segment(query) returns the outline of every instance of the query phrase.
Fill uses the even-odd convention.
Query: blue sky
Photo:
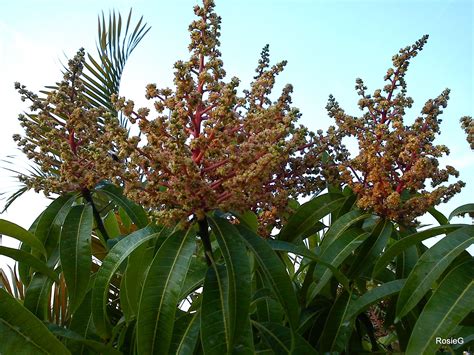
[[[435,97],[447,86],[451,89],[451,99],[443,117],[442,134],[438,142],[451,148],[452,153],[446,161],[458,168],[467,186],[462,193],[440,209],[447,214],[459,204],[471,202],[474,195],[474,157],[459,126],[459,117],[473,114],[473,4],[467,0],[400,0],[396,1],[382,0],[361,1],[341,0],[324,1],[296,0],[241,0],[237,1],[217,0],[217,11],[222,17],[222,48],[224,64],[229,76],[238,76],[242,81],[242,88],[246,87],[253,75],[261,48],[269,43],[273,61],[288,60],[288,66],[278,80],[279,88],[290,81],[294,86],[293,104],[304,113],[301,122],[313,130],[327,128],[331,123],[324,109],[329,94],[333,94],[347,112],[358,116],[357,99],[354,89],[355,78],[362,77],[371,91],[383,86],[383,76],[391,64],[391,58],[399,49],[414,42],[424,34],[430,34],[429,42],[419,56],[413,61],[407,74],[408,92],[416,102],[406,118],[407,123],[414,119],[427,99]],[[172,66],[175,60],[187,58],[188,25],[193,18],[192,6],[199,2],[195,0],[162,1],[106,1],[20,0],[15,2],[3,2],[0,17],[0,99],[2,103],[1,157],[17,152],[10,135],[20,131],[15,117],[26,108],[13,89],[13,81],[20,81],[35,90],[52,83],[60,78],[61,61],[65,62],[65,55],[72,56],[80,46],[94,52],[97,27],[97,14],[114,9],[126,14],[132,6],[136,18],[142,14],[152,29],[133,54],[125,70],[121,94],[144,104],[144,87],[152,81],[163,87],[172,85]],[[30,194],[3,216],[27,227],[46,202],[41,197]],[[4,191],[15,186],[8,174],[0,173],[0,190]]]

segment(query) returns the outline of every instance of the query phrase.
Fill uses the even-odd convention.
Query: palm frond
[[[119,92],[121,80],[124,68],[127,61],[133,51],[150,29],[141,17],[134,27],[131,24],[132,10],[130,10],[125,26],[123,25],[122,16],[114,11],[110,13],[107,22],[103,13],[98,19],[98,31],[97,54],[95,59],[90,53],[84,67],[88,70],[83,72],[83,81],[86,88],[86,95],[93,106],[106,108],[116,116],[117,112],[114,108],[111,101],[111,96]],[[126,126],[126,121],[120,116],[120,121],[123,126]]]
[[[85,94],[91,106],[104,108],[119,119],[121,125],[127,127],[127,120],[114,109],[110,96],[119,92],[122,75],[127,61],[133,51],[150,29],[141,17],[135,25],[131,24],[132,10],[130,10],[125,24],[122,20],[122,16],[114,11],[110,13],[107,21],[103,12],[98,18],[97,56],[92,56],[89,52],[81,78],[85,87]],[[32,163],[28,172],[19,172],[6,167],[1,168],[13,172],[18,176],[28,176],[32,177],[46,175],[55,175],[59,172],[54,166],[48,171],[43,171]],[[20,187],[7,197],[2,213],[8,209],[15,200],[28,191],[29,187],[20,181]],[[24,113],[27,119],[39,126],[37,115],[29,113]],[[40,92],[46,95],[57,88],[58,84],[47,86]],[[61,160],[57,152],[50,151],[59,168]],[[55,117],[58,121],[65,122],[66,117]],[[66,65],[62,70],[68,70]],[[3,191],[0,195],[7,195]]]

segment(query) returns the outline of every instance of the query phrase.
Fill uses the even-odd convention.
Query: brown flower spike
[[[422,49],[428,38],[424,36],[413,45],[402,49],[392,58],[393,68],[389,68],[384,79],[387,83],[382,90],[376,90],[372,96],[366,94],[366,88],[360,78],[356,80],[356,89],[360,97],[359,104],[360,109],[366,111],[360,119],[346,114],[331,95],[327,106],[328,114],[336,120],[338,137],[354,137],[358,139],[359,153],[353,159],[347,157],[341,161],[339,167],[342,181],[348,184],[358,196],[358,206],[403,224],[411,224],[417,216],[422,215],[431,207],[447,200],[460,190],[464,183],[460,181],[446,186],[441,184],[449,180],[450,176],[458,177],[458,172],[451,166],[441,169],[438,162],[438,158],[450,152],[446,146],[433,144],[435,136],[440,133],[440,128],[442,109],[446,107],[449,97],[449,89],[445,89],[439,96],[426,102],[419,117],[410,125],[404,125],[405,109],[412,106],[413,100],[406,95],[406,87],[405,76],[410,62]],[[426,189],[427,182],[431,183],[432,189]]]
[[[268,45],[264,48],[250,89],[240,98],[236,92],[240,81],[234,77],[229,82],[224,81],[225,73],[219,49],[220,19],[214,11],[214,1],[205,0],[202,7],[196,5],[194,12],[198,18],[189,27],[191,41],[189,48],[191,55],[189,60],[175,62],[174,89],[160,89],[154,84],[147,85],[146,98],[153,99],[157,114],[151,119],[147,108],[135,111],[133,102],[115,97],[116,106],[127,115],[132,123],[137,123],[141,135],[122,140],[119,144],[119,158],[127,160],[127,168],[123,176],[126,195],[137,202],[150,208],[159,220],[169,223],[193,214],[201,219],[207,211],[216,209],[238,212],[252,209],[267,221],[274,221],[286,207],[289,197],[311,192],[321,187],[322,181],[300,153],[310,146],[307,128],[295,125],[301,113],[291,106],[292,85],[287,85],[275,102],[269,99],[277,75],[284,69],[285,61],[270,67]]]
[[[114,147],[113,140],[116,136],[126,134],[125,130],[120,127],[118,119],[110,115],[103,109],[91,107],[84,93],[84,86],[80,78],[84,64],[84,50],[81,49],[69,63],[62,82],[60,82],[57,89],[50,92],[46,98],[40,98],[22,85],[15,83],[15,87],[22,96],[23,101],[28,100],[32,102],[30,109],[33,113],[26,116],[21,114],[19,119],[25,131],[24,138],[17,134],[13,137],[26,156],[36,164],[41,170],[42,174],[30,176],[24,175],[19,176],[20,180],[36,191],[43,191],[47,196],[53,193],[60,194],[74,191],[78,192],[93,188],[96,184],[105,179],[114,180],[114,177],[121,174],[122,168],[112,157],[108,152]]]

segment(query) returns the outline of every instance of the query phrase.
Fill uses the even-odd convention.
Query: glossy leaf
[[[382,251],[385,247],[392,233],[393,227],[391,222],[387,220],[380,220],[374,228],[367,239],[363,243],[358,251],[357,255],[350,268],[349,275],[353,278],[367,270],[371,271],[374,262],[379,256]]]
[[[339,267],[354,250],[358,248],[369,235],[370,234],[358,229],[350,229],[345,232],[328,247],[320,257],[321,260],[331,265],[335,268]],[[314,275],[316,282],[316,286],[310,288],[309,292],[308,303],[321,291],[332,276],[331,270],[321,264],[317,264],[315,268]]]
[[[52,257],[55,250],[57,251],[59,244],[61,228],[68,213],[77,197],[76,195],[67,194],[59,197],[48,206],[38,218],[33,228],[30,228],[35,235],[44,245],[49,259],[48,261],[53,265],[57,262],[57,258],[60,256],[58,252],[56,257]]]
[[[58,278],[57,274],[50,268],[46,264],[45,262],[40,260],[29,253],[26,252],[19,249],[17,249],[0,246],[0,255],[4,255],[17,261],[23,263],[49,277],[54,280],[57,280]]]
[[[138,228],[143,228],[147,226],[149,222],[145,210],[139,205],[131,201],[124,196],[121,189],[111,184],[107,183],[103,183],[96,189],[106,195],[119,206],[122,207],[127,214]]]
[[[201,339],[204,355],[213,355],[228,354],[232,336],[228,321],[225,320],[228,313],[225,296],[228,286],[226,267],[223,265],[213,266],[208,269],[205,279],[203,289],[203,296],[200,314],[201,316]]]
[[[40,240],[37,239],[33,234],[16,224],[2,219],[0,219],[0,235],[5,235],[18,240],[26,244],[30,247],[40,252],[45,258],[46,252],[44,247]]]
[[[456,216],[462,216],[466,214],[470,214],[474,213],[474,204],[472,203],[468,204],[466,204],[459,207],[452,211],[449,216],[449,220]]]
[[[154,258],[145,278],[137,316],[137,348],[138,354],[167,354],[171,343],[176,310],[180,294],[190,263],[192,255],[195,249],[195,231],[193,227],[187,230],[172,233],[162,244]]]
[[[139,230],[129,235],[120,241],[110,250],[97,273],[92,292],[92,305],[93,321],[99,335],[105,338],[110,337],[110,322],[107,315],[107,311],[106,307],[109,287],[111,279],[122,263],[131,253],[141,245],[154,238],[158,237],[162,228],[159,228],[150,226]]]
[[[383,284],[372,289],[366,292],[359,297],[355,299],[351,300],[345,319],[349,321],[353,320],[356,316],[366,310],[370,306],[375,303],[399,292],[405,283],[405,278],[400,280],[396,280]]]
[[[302,256],[317,263],[318,264],[328,268],[340,283],[349,290],[349,281],[346,276],[342,273],[335,267],[329,262],[327,262],[320,258],[314,253],[309,249],[303,246],[298,246],[291,243],[286,242],[277,240],[268,240],[269,243],[273,250],[283,251],[291,253]]]
[[[91,246],[91,237],[93,225],[93,214],[91,205],[80,205],[72,208],[66,217],[61,233],[60,244],[60,256],[61,266],[68,290],[69,305],[72,313],[77,309],[87,292],[91,270],[92,263]]]
[[[404,237],[387,248],[385,251],[377,261],[374,267],[373,272],[374,277],[386,267],[394,258],[405,250],[412,246],[422,242],[423,240],[439,235],[452,232],[463,226],[461,225],[446,225],[429,229],[416,233]]]
[[[225,320],[228,324],[230,335],[228,346],[229,353],[233,349],[236,342],[239,338],[247,320],[251,296],[251,279],[249,259],[247,253],[246,245],[240,237],[239,233],[235,227],[227,221],[220,218],[213,218],[209,217],[210,226],[216,237],[225,261],[227,274],[228,286],[225,303],[226,303],[228,314]]]
[[[54,355],[70,354],[69,350],[50,332],[40,319],[37,318],[4,290],[0,288],[0,334],[2,335],[0,343],[0,352],[4,354],[15,354],[20,352],[26,354],[28,353],[33,354],[56,354]]]
[[[258,329],[268,345],[271,347],[273,354],[317,354],[317,351],[302,337],[296,333],[292,333],[290,329],[283,326],[277,323],[267,322],[253,322],[253,325]]]
[[[100,342],[82,337],[81,335],[69,329],[57,326],[56,324],[48,324],[48,329],[54,334],[70,341],[81,344],[98,354],[109,355],[119,355],[123,353],[115,349]]]
[[[474,226],[467,226],[450,233],[425,252],[420,258],[408,277],[406,283],[400,292],[396,307],[396,317],[400,318],[407,314],[422,298],[428,291],[433,283],[437,280],[456,257],[458,255],[474,243]]]
[[[170,349],[170,354],[185,355],[194,353],[194,350],[198,341],[200,332],[200,312],[196,312],[193,314],[187,314],[186,320],[187,322],[181,327],[176,324],[180,321],[179,318],[175,324],[175,328],[173,336],[173,340]]]
[[[240,235],[246,243],[248,247],[252,252],[264,277],[266,278],[276,297],[282,305],[285,311],[287,317],[292,328],[296,330],[299,317],[299,307],[293,287],[292,283],[283,264],[267,242],[259,236],[244,227],[237,225]]]
[[[474,291],[474,263],[472,260],[468,262],[460,265],[447,274],[437,289],[433,293],[425,306],[416,323],[408,343],[406,354],[430,354],[435,353],[439,346],[436,342],[436,338],[449,338],[455,328],[473,309]]]
[[[150,243],[146,243],[134,250],[128,258],[127,267],[122,277],[120,288],[120,302],[125,317],[128,322],[135,318],[138,311],[138,306],[141,292],[146,272],[154,257],[154,245],[150,246],[148,244]]]
[[[348,336],[347,334],[350,330],[349,328],[344,326],[344,322],[349,311],[349,306],[351,302],[351,294],[347,292],[339,294],[328,315],[320,338],[320,348],[322,352],[341,352],[345,347]]]
[[[321,253],[325,250],[336,240],[348,229],[355,224],[358,223],[371,216],[371,214],[364,213],[359,210],[355,210],[347,213],[337,219],[332,223],[330,227],[324,235],[320,246],[321,248]]]
[[[35,274],[32,279],[25,293],[24,306],[40,319],[46,321],[48,317],[50,310],[49,308],[51,296],[51,290],[53,281],[45,275],[39,274]]]
[[[313,228],[319,221],[321,219],[327,215],[337,210],[344,202],[345,198],[338,194],[329,193],[317,197],[305,203],[294,213],[283,227],[278,236],[277,239],[285,241],[292,241],[298,238],[307,236],[311,233]]]

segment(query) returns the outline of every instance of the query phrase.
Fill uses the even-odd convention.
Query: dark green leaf
[[[92,293],[92,305],[93,321],[99,335],[105,338],[110,337],[110,323],[107,314],[106,306],[108,299],[108,289],[112,278],[122,263],[134,250],[151,239],[156,238],[160,235],[161,228],[154,227],[150,226],[139,230],[129,235],[116,244],[109,252],[103,261],[101,267],[97,273]]]
[[[39,240],[32,234],[23,228],[14,223],[1,219],[0,220],[0,235],[5,235],[11,237],[20,241],[26,244],[30,247],[38,251],[44,256],[46,256],[46,252],[44,247],[40,240]]]
[[[345,198],[338,194],[333,194],[329,193],[317,197],[303,204],[290,218],[278,235],[277,239],[287,241],[292,241],[300,237],[306,237],[313,232],[311,232],[314,226],[325,216],[337,210],[344,202]]]
[[[474,290],[474,263],[472,260],[455,268],[446,276],[427,302],[415,325],[414,329],[410,337],[406,351],[409,354],[434,354],[439,347],[436,341],[437,337],[444,339],[449,338],[455,328],[468,313],[473,310]]]
[[[474,243],[474,226],[467,226],[450,233],[425,252],[419,259],[417,263],[407,279],[406,283],[400,292],[397,304],[396,316],[400,318],[407,314],[422,298],[428,291],[433,283],[439,278],[444,271],[456,257],[458,255]]]
[[[317,351],[302,337],[296,333],[292,333],[290,329],[283,326],[277,323],[268,322],[262,323],[256,322],[252,322],[255,327],[259,330],[266,342],[271,348],[274,354],[317,354]]]
[[[60,257],[61,265],[68,291],[69,305],[72,314],[75,311],[82,301],[87,291],[91,270],[92,263],[91,246],[91,237],[93,225],[93,215],[91,206],[80,205],[72,207],[66,218],[61,232],[60,243]]]
[[[190,228],[186,231],[178,231],[170,235],[163,243],[159,249],[146,275],[140,300],[137,318],[137,348],[138,354],[167,354],[170,346],[177,307],[181,290],[189,267],[192,255],[195,249],[195,228]]]
[[[237,225],[240,234],[254,255],[262,273],[269,283],[277,298],[283,306],[287,317],[292,328],[296,330],[299,317],[299,307],[292,283],[283,264],[267,242],[259,236],[243,226]]]
[[[4,354],[15,354],[19,353],[28,354],[71,354],[68,350],[47,328],[40,319],[37,318],[4,290],[0,288],[0,332],[1,336],[0,347],[0,352]]]
[[[3,255],[13,259],[19,262],[21,262],[49,277],[54,280],[58,280],[58,275],[43,262],[32,255],[24,251],[17,249],[0,246],[0,255]]]
[[[226,302],[228,313],[226,320],[230,332],[229,347],[229,352],[233,349],[240,336],[248,317],[251,294],[251,282],[250,265],[245,244],[240,237],[239,233],[235,227],[227,221],[220,218],[213,218],[209,217],[209,221],[211,228],[215,235],[225,260],[226,266],[228,285],[228,289]]]
[[[139,228],[143,228],[147,226],[149,222],[146,213],[142,207],[123,196],[121,189],[111,184],[105,183],[97,188],[97,190],[105,194],[118,205],[124,209],[128,215],[132,220]]]
[[[461,225],[447,225],[443,226],[436,227],[426,230],[404,237],[387,248],[380,258],[376,263],[373,270],[373,276],[375,276],[385,268],[397,255],[401,253],[408,248],[421,242],[426,239],[442,234],[449,233],[463,226]]]

